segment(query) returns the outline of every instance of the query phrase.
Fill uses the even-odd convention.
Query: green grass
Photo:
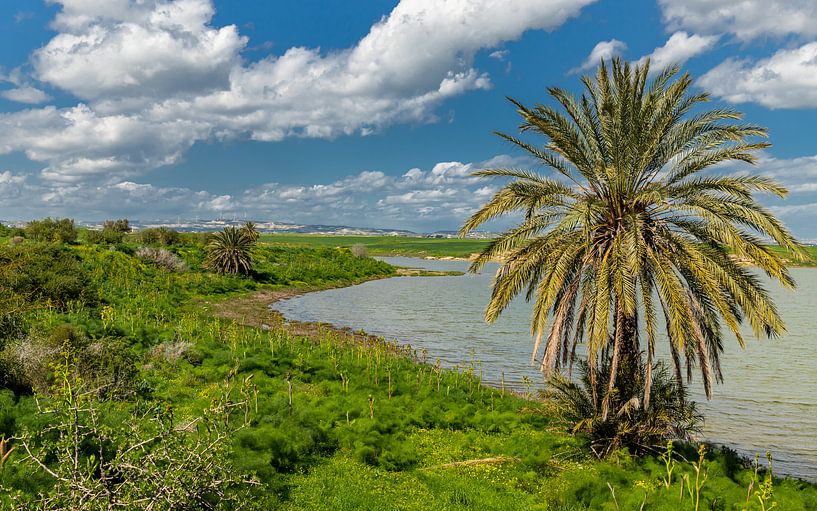
[[[488,244],[490,240],[474,239],[444,239],[396,236],[352,236],[330,235],[280,234],[264,234],[261,238],[262,242],[274,244],[284,244],[294,246],[319,247],[344,247],[349,248],[355,245],[361,245],[367,248],[369,255],[388,256],[437,257],[448,257],[467,258],[472,254],[480,251]]]
[[[370,255],[382,256],[445,257],[468,258],[471,254],[479,252],[489,244],[491,240],[477,239],[442,239],[396,236],[356,236],[334,235],[280,234],[265,234],[260,238],[264,243],[308,247],[341,247],[350,248],[355,245],[362,245],[366,247]],[[805,261],[797,261],[781,247],[775,245],[771,248],[793,267],[817,267],[817,246],[804,247],[807,257]]]
[[[253,495],[261,509],[304,510],[615,510],[608,482],[614,489],[621,509],[670,510],[693,509],[688,495],[679,502],[680,477],[693,474],[691,464],[680,463],[671,489],[659,487],[664,467],[655,457],[635,458],[622,451],[602,463],[591,456],[583,438],[568,434],[547,405],[482,386],[474,365],[453,372],[419,362],[412,348],[317,326],[308,332],[273,323],[268,329],[252,328],[213,315],[214,305],[229,306],[227,299],[259,290],[335,286],[394,274],[390,265],[354,256],[346,249],[275,244],[258,247],[254,278],[217,276],[202,271],[203,248],[194,244],[174,248],[191,269],[184,273],[167,273],[134,258],[128,245],[116,248],[82,245],[64,248],[82,263],[77,277],[93,300],[74,300],[64,307],[40,306],[26,315],[30,338],[46,336],[68,322],[83,334],[131,356],[137,373],[132,383],[138,395],[107,402],[106,413],[130,421],[145,401],[171,406],[180,424],[198,415],[226,385],[251,380],[257,393],[248,427],[235,433],[230,444],[235,471],[254,475],[262,482]],[[761,508],[745,499],[753,474],[737,465],[735,457],[717,451],[709,455],[701,509],[741,510]],[[49,417],[36,414],[35,398],[25,392],[0,389],[0,435],[11,436],[26,428],[44,428]],[[0,472],[0,483],[27,492],[47,491],[51,484],[47,476],[22,461],[22,453],[14,451]],[[774,497],[780,510],[817,509],[817,487],[797,481],[776,480]],[[159,347],[189,341],[186,356],[169,360]],[[694,446],[680,449],[686,457],[694,456]],[[292,408],[289,404],[287,379],[292,382]],[[418,240],[427,243],[452,243],[448,240]]]
[[[771,247],[778,255],[786,261],[789,266],[796,267],[817,267],[817,246],[809,246],[803,247],[807,258],[803,261],[795,260],[786,250],[781,247],[775,245]]]

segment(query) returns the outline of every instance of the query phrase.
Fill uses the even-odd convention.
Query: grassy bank
[[[0,391],[0,437],[49,430],[59,416],[41,411],[59,408],[60,380],[53,375],[63,351],[73,351],[73,375],[94,393],[88,399],[111,432],[131,424],[149,431],[154,426],[144,410],[161,408],[179,435],[206,435],[205,429],[188,426],[210,413],[214,402],[227,402],[237,410],[222,421],[228,426],[223,461],[231,474],[254,479],[244,500],[259,509],[474,510],[694,509],[697,496],[700,509],[763,509],[756,495],[764,477],[740,466],[736,458],[722,452],[708,452],[697,473],[695,446],[680,447],[671,476],[660,457],[637,458],[620,451],[604,462],[594,459],[582,438],[570,435],[548,404],[481,385],[478,360],[456,371],[444,370],[421,352],[358,332],[340,331],[322,325],[287,323],[266,307],[271,300],[304,290],[325,288],[394,275],[394,268],[342,249],[261,244],[257,249],[255,271],[249,278],[215,275],[202,270],[204,251],[197,237],[167,248],[185,263],[183,271],[168,271],[137,257],[137,245],[50,245],[29,243],[0,250],[3,271],[0,286],[5,300],[15,300],[22,312],[15,334],[4,339],[0,367],[5,389]],[[64,486],[27,458],[18,440],[8,444],[15,448],[0,465],[0,481],[7,492],[22,492],[23,497],[57,491]],[[817,509],[817,488],[799,481],[773,480],[773,498],[781,509]],[[102,457],[113,457],[118,445],[129,445],[127,435],[110,435],[111,440],[100,447],[90,438],[81,457],[95,478],[95,448],[101,447]],[[40,447],[60,446],[52,434],[38,437]],[[61,455],[55,450],[45,460],[53,470]]]
[[[488,244],[490,240],[472,239],[443,239],[395,236],[347,236],[325,235],[285,234],[266,234],[261,237],[261,242],[309,247],[343,247],[350,248],[356,245],[364,246],[370,255],[385,256],[434,257],[446,257],[467,258],[472,254],[480,251]]]
[[[350,248],[356,245],[365,247],[370,255],[381,256],[432,257],[439,258],[443,257],[466,258],[480,251],[491,241],[480,239],[441,239],[397,236],[357,236],[290,234],[264,234],[261,239],[264,243],[283,244],[295,247],[341,247]],[[794,260],[785,250],[778,246],[772,246],[773,250],[779,254],[793,267],[817,267],[817,246],[808,246],[804,248],[807,258],[803,261]]]

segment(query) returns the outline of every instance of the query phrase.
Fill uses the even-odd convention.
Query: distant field
[[[793,259],[792,255],[779,246],[773,246],[772,249],[788,262],[789,266],[804,267],[817,267],[817,246],[811,246],[803,247],[807,255],[807,260],[798,262]]]
[[[442,239],[411,237],[385,236],[352,236],[330,235],[280,234],[265,234],[260,238],[263,243],[278,243],[297,246],[324,247],[346,247],[350,248],[354,245],[363,245],[368,249],[369,255],[393,255],[423,257],[427,256],[438,257],[468,257],[473,253],[481,251],[489,242],[489,240],[473,239]]]
[[[354,245],[364,245],[368,250],[370,255],[390,256],[441,257],[468,257],[472,254],[481,251],[491,240],[475,239],[441,239],[395,236],[354,236],[332,235],[284,234],[264,234],[261,238],[261,242],[272,243],[278,243],[296,246],[319,247],[345,247],[350,248]],[[817,267],[817,246],[804,247],[808,257],[806,261],[799,262],[793,260],[792,256],[783,249],[777,246],[771,247],[793,267]]]

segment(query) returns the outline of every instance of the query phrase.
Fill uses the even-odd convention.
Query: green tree
[[[248,236],[244,230],[234,227],[227,227],[222,231],[214,234],[207,246],[207,253],[206,266],[215,272],[226,274],[248,274],[252,268],[252,251],[256,242]]]
[[[116,232],[125,233],[129,233],[132,229],[130,226],[128,219],[117,219],[115,220],[105,220],[102,226],[102,230],[108,230]]]
[[[241,228],[243,232],[251,241],[255,242],[260,238],[260,234],[255,223],[251,221],[247,221]]]
[[[790,289],[795,285],[782,259],[764,243],[771,239],[801,258],[802,250],[784,225],[754,199],[757,191],[784,197],[787,191],[769,178],[750,175],[724,175],[702,172],[718,164],[736,161],[755,163],[757,151],[767,147],[765,128],[739,122],[743,114],[728,108],[702,109],[710,95],[691,92],[692,77],[671,66],[649,81],[649,63],[635,67],[615,59],[609,66],[602,62],[594,78],[583,77],[584,93],[578,98],[559,88],[548,89],[558,107],[540,105],[530,108],[512,99],[522,117],[521,132],[546,137],[542,145],[498,132],[501,137],[526,151],[533,160],[554,172],[553,177],[526,170],[496,169],[478,171],[476,175],[512,178],[461,227],[462,235],[501,215],[521,212],[523,220],[487,246],[470,267],[475,272],[491,260],[502,259],[485,317],[491,323],[519,293],[534,301],[531,329],[535,339],[533,359],[541,353],[540,367],[547,375],[575,361],[577,343],[584,343],[594,401],[606,419],[613,398],[620,404],[644,396],[640,404],[648,409],[658,325],[665,326],[675,377],[680,385],[685,371],[691,379],[693,367],[699,366],[707,396],[711,398],[712,383],[721,380],[720,362],[725,326],[744,345],[740,324],[747,320],[757,336],[778,336],[784,329],[783,320],[756,273],[738,263],[737,257],[757,267]],[[606,382],[595,385],[602,366],[609,361]],[[639,320],[645,325],[645,335],[639,334]]]
[[[55,219],[49,217],[41,220],[35,220],[28,223],[25,228],[25,237],[37,241],[64,243],[75,243],[78,234],[75,227],[74,220],[69,218]]]

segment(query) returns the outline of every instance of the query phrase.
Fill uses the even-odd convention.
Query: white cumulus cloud
[[[352,47],[330,51],[317,48],[294,47],[247,64],[240,56],[248,41],[234,25],[213,26],[214,8],[210,0],[54,0],[61,8],[51,25],[58,33],[32,56],[34,77],[83,101],[71,108],[47,107],[0,114],[0,153],[23,151],[30,160],[44,163],[42,178],[66,183],[100,179],[112,182],[176,162],[193,143],[206,139],[246,137],[262,141],[275,141],[294,136],[328,138],[356,133],[366,135],[394,122],[425,122],[435,120],[434,108],[447,98],[492,86],[488,75],[473,66],[477,51],[494,48],[532,29],[554,30],[594,0],[518,0],[510,3],[487,0],[402,0]]]
[[[728,59],[711,70],[701,77],[698,83],[701,87],[726,100],[733,103],[755,102],[771,108],[817,108],[817,41],[796,48],[779,50],[771,57],[754,62],[748,60]]]
[[[396,177],[376,170],[367,170],[331,182],[311,185],[268,183],[252,187],[240,193],[228,195],[182,187],[162,187],[130,180],[120,180],[93,186],[57,181],[29,182],[24,175],[8,171],[0,172],[0,217],[6,220],[18,220],[49,215],[70,215],[82,220],[100,220],[105,218],[122,217],[146,220],[202,217],[207,218],[234,215],[268,221],[365,226],[435,230],[441,227],[455,229],[496,191],[502,180],[491,181],[478,179],[471,175],[474,170],[497,166],[525,166],[530,163],[526,158],[501,155],[486,161],[467,163],[451,161],[438,163],[428,169],[413,168]]]
[[[48,94],[41,90],[31,86],[20,86],[0,92],[0,96],[11,101],[30,104],[38,104],[46,102],[52,99]]]
[[[796,34],[806,37],[817,36],[817,0],[658,0],[666,24],[672,30],[689,30],[697,33],[712,34],[730,33],[744,41],[767,35],[780,37],[789,34]]]
[[[651,72],[655,73],[671,65],[681,65],[691,58],[708,50],[715,44],[719,37],[717,36],[702,36],[694,34],[690,35],[685,32],[674,32],[663,46],[657,48],[650,54],[641,58],[638,62],[642,63],[649,59],[651,67]]]
[[[576,73],[589,70],[598,66],[601,60],[607,60],[615,56],[619,56],[626,50],[627,46],[624,42],[614,39],[607,41],[602,41],[596,44],[584,62],[578,67],[571,70],[570,73]]]

